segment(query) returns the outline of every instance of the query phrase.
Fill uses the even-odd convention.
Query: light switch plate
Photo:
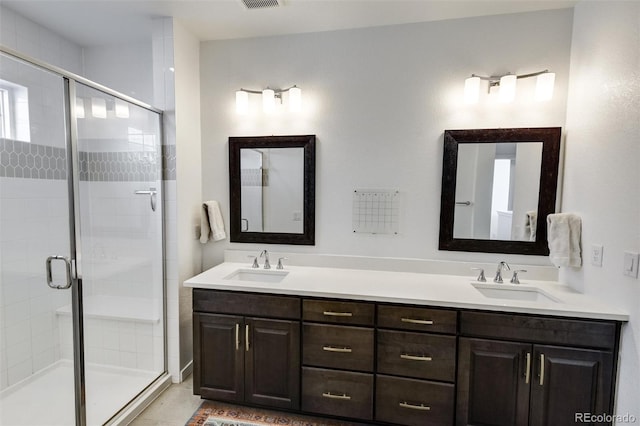
[[[638,278],[638,270],[640,259],[640,254],[632,252],[624,252],[624,267],[623,271],[624,275],[629,276],[633,278]]]
[[[601,245],[593,244],[591,247],[591,264],[595,266],[602,267],[603,259],[603,246]]]

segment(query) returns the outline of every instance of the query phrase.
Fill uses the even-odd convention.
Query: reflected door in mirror
[[[542,142],[504,142],[500,143],[469,143],[459,145],[456,181],[454,225],[454,238],[526,241],[535,241],[536,235],[541,161],[542,157]]]
[[[244,148],[240,150],[241,168],[241,213],[242,227],[241,232],[262,232],[302,234],[304,230],[303,216],[304,200],[304,148]]]

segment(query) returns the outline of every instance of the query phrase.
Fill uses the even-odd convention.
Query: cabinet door
[[[242,340],[240,335],[243,324],[243,318],[238,316],[221,315],[194,313],[193,318],[194,342],[194,393],[199,394],[205,398],[236,402],[242,401],[244,396],[244,383],[243,379],[244,365],[244,358]]]
[[[530,425],[576,425],[576,414],[588,413],[594,415],[606,413],[611,414],[610,407],[613,365],[613,356],[611,352],[592,350],[536,345],[534,349],[534,366],[535,376],[532,381],[531,396]]]
[[[457,408],[457,425],[526,425],[528,421],[529,393],[530,386],[526,378],[532,379],[527,372],[527,359],[531,360],[532,345],[527,344],[479,339],[461,338],[459,342]]]
[[[299,409],[300,357],[300,323],[295,321],[271,320],[256,318],[245,318],[245,402],[282,408]]]

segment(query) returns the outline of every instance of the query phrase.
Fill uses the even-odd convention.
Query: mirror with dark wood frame
[[[286,136],[229,137],[230,220],[230,242],[308,245],[315,245],[315,135]]]
[[[534,255],[548,255],[546,217],[555,211],[560,151],[561,128],[557,127],[542,128],[522,128],[445,130],[444,135],[444,146],[441,203],[439,249],[443,250]],[[503,204],[496,202],[501,192],[505,195]]]

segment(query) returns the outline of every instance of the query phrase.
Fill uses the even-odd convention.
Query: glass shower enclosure
[[[0,425],[100,425],[112,422],[166,376],[163,253],[162,163],[161,112],[87,80],[7,51],[0,54],[0,263]]]

